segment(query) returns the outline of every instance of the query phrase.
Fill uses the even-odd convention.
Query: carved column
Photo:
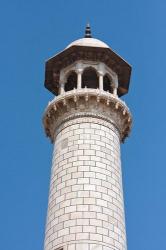
[[[99,76],[99,88],[102,92],[103,88],[103,73],[102,72],[98,72]]]
[[[82,85],[82,75],[83,69],[77,69],[76,73],[77,71],[77,89],[81,89]]]
[[[116,97],[117,96],[118,82],[118,78],[119,77],[115,76],[113,82],[114,80],[113,85],[113,93]]]
[[[64,94],[65,90],[64,89],[65,85],[64,82],[62,83],[60,83],[60,95]]]

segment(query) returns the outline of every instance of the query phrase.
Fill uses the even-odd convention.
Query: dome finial
[[[85,36],[83,37],[88,38],[92,38],[90,25],[91,24],[87,23],[85,31]]]

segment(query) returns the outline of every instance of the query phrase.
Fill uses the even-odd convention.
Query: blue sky
[[[1,134],[0,147],[1,151],[0,162],[0,241],[1,249],[10,250],[41,250],[43,245],[46,212],[50,170],[52,153],[52,146],[45,136],[41,122],[44,109],[48,102],[54,96],[45,89],[43,84],[44,80],[45,60],[63,49],[72,41],[83,36],[86,23],[90,21],[94,37],[101,39],[107,43],[119,54],[132,65],[133,69],[129,94],[124,97],[133,114],[134,121],[131,136],[122,147],[123,176],[126,211],[126,218],[128,242],[128,250],[153,250],[166,249],[166,162],[165,158],[166,154],[165,135],[166,122],[165,111],[166,104],[165,100],[166,86],[165,74],[166,70],[166,34],[165,30],[166,24],[166,2],[162,0],[104,0],[100,1],[60,0],[28,0],[1,1],[0,10],[0,52],[1,88],[0,107],[1,119],[0,128]]]

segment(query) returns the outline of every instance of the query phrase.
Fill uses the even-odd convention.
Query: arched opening
[[[103,79],[103,87],[104,91],[110,91],[108,92],[113,93],[113,90],[111,78],[106,74]]]
[[[68,75],[67,80],[67,82],[65,84],[65,92],[72,90],[75,88],[77,88],[77,74],[73,71]]]
[[[86,68],[83,73],[82,78],[82,88],[88,87],[86,88],[92,88],[96,89],[99,88],[99,80],[97,75],[96,70],[91,67],[90,68]]]

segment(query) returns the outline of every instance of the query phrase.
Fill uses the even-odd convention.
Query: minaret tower
[[[120,151],[120,144],[129,134],[131,127],[131,115],[127,106],[119,97],[128,92],[131,70],[131,66],[118,55],[105,43],[97,39],[92,38],[91,33],[90,26],[87,25],[84,38],[74,41],[64,50],[50,59],[46,63],[45,87],[56,96],[48,105],[45,111],[43,121],[46,134],[51,140],[54,145],[51,176],[45,239],[45,250],[126,250],[126,237],[122,182]]]

